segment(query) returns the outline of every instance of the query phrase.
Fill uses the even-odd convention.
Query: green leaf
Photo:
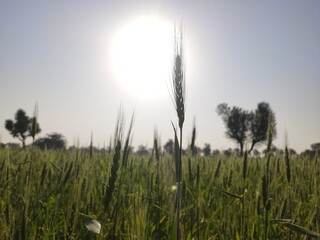
[[[180,148],[178,139],[177,134],[176,128],[175,128],[173,123],[172,122],[172,126],[174,130],[175,139],[174,144],[175,149],[174,150],[175,154],[175,158],[176,174],[176,182],[180,182],[181,180],[181,171],[182,165],[180,157]]]
[[[270,220],[271,225],[272,224],[276,224],[281,223],[279,224],[287,223],[291,222],[291,219],[274,219]]]
[[[215,186],[216,189],[225,194],[234,198],[242,199],[243,197],[244,196],[239,196],[226,191],[220,188],[216,187]]]
[[[173,228],[171,230],[171,235],[170,239],[177,239],[177,224],[176,217],[174,217],[173,226]]]
[[[320,238],[320,234],[309,230],[297,225],[287,222],[283,224],[285,225],[283,226],[285,226],[290,229],[296,232],[309,236],[309,237]]]
[[[309,230],[289,222],[292,220],[288,219],[273,219],[269,222],[272,224],[281,224],[290,229],[296,232],[309,236],[309,237],[320,238],[320,234]]]

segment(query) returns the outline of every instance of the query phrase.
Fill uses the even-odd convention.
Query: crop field
[[[178,189],[176,182],[175,160],[173,156],[166,155],[154,148],[153,154],[143,157],[128,153],[127,145],[119,140],[110,152],[90,152],[77,149],[60,151],[30,149],[0,149],[0,239],[176,239],[175,203]],[[320,221],[320,163],[318,158],[291,157],[287,154],[257,158],[245,155],[243,157],[233,156],[229,157],[221,156],[202,157],[189,154],[182,157],[181,203],[179,227],[182,239],[311,239],[319,237]],[[97,226],[101,223],[101,231]]]

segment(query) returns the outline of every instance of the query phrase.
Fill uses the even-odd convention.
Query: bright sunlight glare
[[[156,17],[141,17],[124,25],[115,35],[111,45],[111,53],[110,55],[115,79],[126,92],[143,100],[158,100],[168,94],[167,84],[170,78],[170,71],[173,55],[173,27],[168,23]]]

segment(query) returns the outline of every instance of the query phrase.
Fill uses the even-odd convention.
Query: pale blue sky
[[[215,111],[216,106],[223,101],[252,111],[260,101],[268,101],[276,114],[278,135],[275,142],[278,147],[283,147],[285,131],[288,132],[289,146],[301,151],[309,147],[311,143],[320,142],[320,1],[128,1],[30,1],[0,1],[0,134],[2,142],[14,141],[4,127],[5,119],[12,118],[18,108],[24,108],[30,116],[37,101],[39,106],[39,119],[42,130],[41,136],[54,131],[59,132],[66,136],[70,146],[78,137],[81,145],[88,145],[92,130],[96,146],[107,144],[113,133],[118,109],[121,103],[126,113],[128,122],[133,111],[136,115],[133,145],[146,144],[152,146],[153,130],[156,125],[164,144],[173,134],[170,121],[176,122],[176,116],[168,93],[161,99],[141,99],[121,88],[112,72],[110,60],[108,56],[108,47],[116,32],[125,25],[144,15],[155,15],[172,25],[182,19],[184,24],[187,86],[187,107],[185,131],[185,144],[190,138],[193,118],[196,117],[198,134],[197,143],[200,147],[206,142],[211,144],[212,148],[219,149],[236,146],[232,141],[225,138],[222,120],[217,115]],[[164,85],[171,79],[162,80]]]

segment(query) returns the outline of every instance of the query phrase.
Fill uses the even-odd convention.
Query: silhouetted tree
[[[137,154],[141,156],[143,155],[147,155],[149,152],[147,148],[145,148],[147,147],[143,145],[139,145],[137,150],[136,153]]]
[[[193,147],[191,152],[192,156],[195,156],[201,153],[201,148],[195,145],[193,146],[195,147]]]
[[[315,143],[311,144],[311,150],[309,149],[307,149],[300,154],[303,156],[305,156],[311,158],[318,156],[320,151],[320,143]]]
[[[169,139],[164,146],[164,148],[163,146],[165,152],[170,155],[173,155],[174,147],[174,143],[172,139]]]
[[[273,137],[276,133],[276,123],[275,116],[269,104],[265,102],[260,102],[262,103],[258,103],[257,109],[253,112],[249,112],[238,107],[230,107],[225,103],[219,104],[217,107],[217,111],[218,115],[222,116],[223,121],[226,127],[226,136],[231,139],[235,140],[240,146],[240,155],[243,156],[243,150],[244,144],[247,139],[250,143],[250,147],[248,153],[252,153],[251,152],[256,144],[264,142],[267,140],[267,136],[268,128],[272,127]]]
[[[15,121],[11,120],[6,120],[5,123],[5,127],[13,137],[17,137],[22,143],[23,148],[25,148],[25,141],[27,137],[32,136],[34,140],[34,138],[36,134],[40,133],[41,130],[37,121],[36,117],[30,118],[26,115],[25,111],[21,109],[20,109],[16,112],[15,117]]]
[[[244,154],[243,153],[243,149],[245,141],[247,138],[247,131],[249,127],[249,113],[246,111],[238,107],[234,107],[230,108],[226,103],[222,103],[217,106],[217,113],[221,116],[226,128],[226,132],[225,132],[227,137],[236,141],[240,146],[240,155]]]
[[[8,143],[4,145],[6,146],[4,147],[12,148],[13,149],[17,149],[21,147],[19,144],[15,143]]]
[[[210,144],[206,143],[204,145],[204,149],[203,147],[202,151],[204,155],[205,156],[210,156],[211,152],[211,148]]]
[[[212,151],[212,155],[215,156],[216,156],[220,155],[220,151],[217,149],[216,149]]]
[[[320,151],[320,143],[315,143],[311,144],[311,149],[315,151]]]
[[[52,134],[47,134],[47,136],[42,138],[37,139],[34,143],[34,146],[36,146],[43,150],[44,149],[54,149],[56,150],[61,149],[65,149],[67,144],[64,136],[58,133],[50,133]]]
[[[295,150],[291,148],[289,150],[289,154],[292,156],[296,156],[297,154],[296,150]]]
[[[230,157],[232,154],[232,150],[230,147],[229,149],[223,150],[222,154],[223,152],[223,156],[224,155],[228,157]]]
[[[240,154],[240,149],[238,148],[234,148],[232,151],[233,154],[237,156],[241,155]]]
[[[253,150],[253,154],[255,157],[259,157],[260,156],[260,152],[256,149]]]
[[[272,145],[270,149],[270,154],[273,155],[280,154],[284,154],[283,150],[282,149],[278,149],[275,145]],[[262,151],[263,154],[267,154],[268,153],[268,149],[267,148]]]
[[[305,157],[312,158],[316,157],[317,155],[316,156],[316,151],[308,149],[307,149],[303,151],[300,155]]]
[[[269,121],[273,121],[274,124],[270,125],[273,127],[273,136],[275,137],[276,132],[275,123],[275,117],[273,112],[271,108],[268,103],[264,102],[260,102],[262,103],[258,103],[257,109],[249,114],[249,134],[251,142],[251,145],[249,150],[248,153],[252,153],[251,152],[256,144],[261,143],[267,140],[267,134],[269,123]]]

